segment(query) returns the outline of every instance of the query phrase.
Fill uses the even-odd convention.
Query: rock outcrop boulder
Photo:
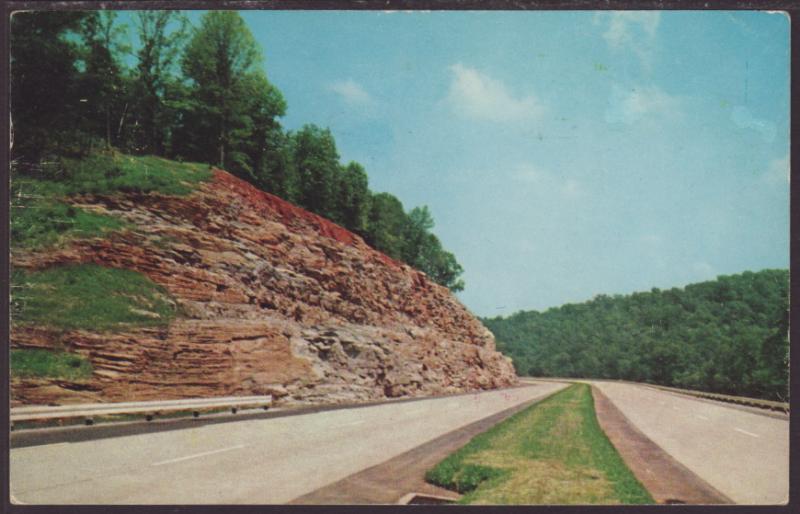
[[[152,193],[78,197],[71,200],[80,208],[121,217],[135,227],[100,238],[76,241],[55,250],[13,253],[12,265],[34,270],[63,264],[88,263],[139,271],[166,289],[176,300],[181,315],[164,328],[139,328],[107,333],[80,330],[58,331],[40,327],[13,326],[11,343],[14,348],[62,348],[85,355],[94,367],[90,381],[13,379],[11,405],[185,398],[235,395],[270,394],[283,404],[360,402],[389,397],[434,395],[503,387],[517,381],[510,360],[496,352],[493,335],[444,288],[430,281],[425,275],[374,250],[359,237],[325,219],[261,191],[223,171],[215,169],[213,178],[188,196],[178,197]]]

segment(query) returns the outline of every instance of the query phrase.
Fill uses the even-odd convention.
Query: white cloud
[[[458,114],[474,119],[494,121],[498,122],[540,118],[544,109],[538,99],[533,95],[521,97],[515,97],[502,82],[491,77],[475,69],[458,63],[448,68],[453,74],[447,99],[452,107]]]
[[[715,278],[716,274],[715,268],[707,262],[703,261],[699,261],[692,264],[692,269],[695,275],[703,279],[711,279]]]
[[[641,241],[648,246],[659,247],[663,245],[664,241],[663,237],[657,234],[653,233],[649,233],[641,236]]]
[[[574,179],[567,179],[564,183],[561,189],[562,194],[568,197],[574,198],[583,196],[585,193],[582,183]]]
[[[747,128],[755,130],[760,133],[765,142],[771,142],[775,139],[776,131],[775,124],[766,120],[759,119],[752,115],[748,108],[740,105],[733,108],[731,112],[731,120],[740,128]]]
[[[652,49],[660,21],[660,13],[656,11],[617,11],[606,13],[599,13],[595,17],[594,22],[598,24],[602,18],[608,20],[608,26],[602,37],[613,50],[632,50],[637,56],[645,68],[650,69],[651,63]]]
[[[613,89],[605,115],[605,120],[610,123],[623,123],[630,124],[646,117],[657,116],[674,116],[680,114],[680,102],[677,98],[666,93],[656,86],[637,87],[627,90],[615,85]]]
[[[767,181],[771,183],[789,183],[791,172],[789,155],[787,154],[785,157],[772,160],[768,169],[764,176]]]
[[[576,179],[563,177],[559,176],[530,164],[524,164],[517,167],[511,174],[511,178],[520,183],[533,185],[535,190],[548,194],[556,194],[564,198],[576,198],[585,196],[587,192],[583,184]]]
[[[535,183],[544,181],[549,177],[549,173],[539,169],[532,165],[527,164],[517,167],[516,169],[512,174],[511,178],[519,182],[528,183]]]
[[[609,22],[608,27],[603,37],[612,48],[618,48],[632,43],[636,43],[635,39],[637,36],[642,37],[648,42],[655,37],[660,21],[660,13],[656,11],[616,11],[608,14]]]
[[[344,101],[351,105],[356,105],[365,106],[374,104],[374,100],[364,88],[358,83],[352,79],[350,79],[343,81],[337,81],[329,85],[328,89],[340,95]]]

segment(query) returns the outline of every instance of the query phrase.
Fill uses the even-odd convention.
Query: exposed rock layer
[[[362,401],[387,397],[433,395],[507,386],[517,381],[510,361],[495,351],[493,335],[444,288],[430,281],[425,275],[370,248],[359,237],[333,223],[261,191],[223,171],[215,170],[213,179],[185,198],[146,193],[80,197],[73,201],[82,208],[123,218],[136,227],[104,238],[78,241],[59,249],[32,253],[14,252],[12,265],[33,269],[66,264],[90,263],[139,271],[165,288],[176,299],[181,316],[164,329],[143,328],[103,333],[16,326],[12,328],[12,347],[66,348],[89,357],[95,371],[89,381],[12,380],[12,404],[27,404],[164,399],[245,394],[271,394],[282,403],[326,403]]]

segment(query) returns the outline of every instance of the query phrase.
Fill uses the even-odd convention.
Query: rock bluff
[[[496,351],[492,334],[444,288],[419,272],[369,247],[360,237],[331,222],[262,191],[221,170],[214,170],[213,178],[186,197],[123,193],[111,196],[84,196],[71,199],[80,208],[121,217],[136,228],[112,233],[109,237],[76,241],[55,250],[14,253],[11,264],[32,270],[63,264],[89,263],[138,271],[164,287],[176,299],[181,315],[164,328],[139,328],[107,333],[80,330],[57,331],[39,327],[12,327],[12,348],[63,348],[86,356],[94,367],[91,379],[79,382],[44,379],[14,379],[11,384],[12,404],[78,403],[262,394],[272,394],[278,404],[359,402],[391,397],[436,395],[502,387],[517,382],[510,360]]]

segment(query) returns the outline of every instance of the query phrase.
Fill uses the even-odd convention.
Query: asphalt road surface
[[[695,399],[642,386],[621,383],[596,381],[591,383],[600,389],[637,428],[673,457],[737,504],[780,504],[788,501],[789,473],[789,419],[781,419],[720,403]]]
[[[11,449],[10,474],[12,501],[27,504],[281,504],[400,454],[453,430],[519,404],[544,397],[567,385],[543,382],[535,385],[476,394],[319,412],[311,414],[205,425],[196,427],[88,441],[59,443]]]

